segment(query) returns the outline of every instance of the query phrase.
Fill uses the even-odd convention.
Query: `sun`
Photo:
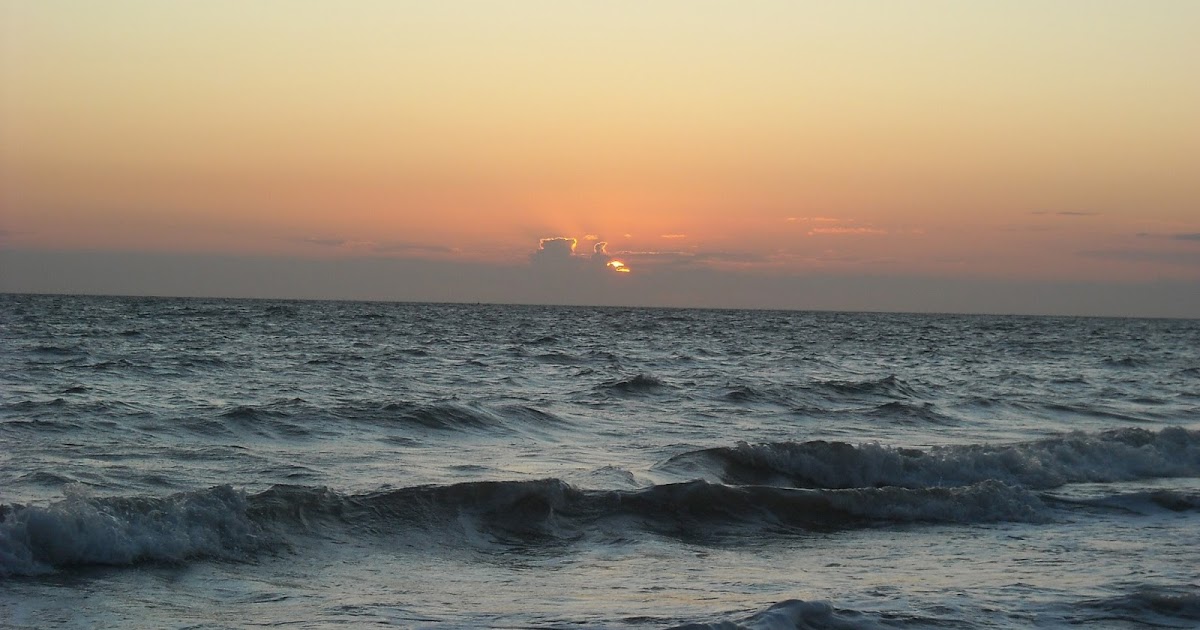
[[[611,260],[605,265],[614,271],[621,273],[628,273],[632,270],[622,262],[617,260]]]

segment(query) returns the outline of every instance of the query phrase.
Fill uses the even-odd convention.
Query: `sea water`
[[[0,627],[224,628],[228,627],[855,628],[1200,627],[1200,321],[1165,320],[0,295]]]

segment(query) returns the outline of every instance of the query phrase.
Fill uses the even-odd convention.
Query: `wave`
[[[367,401],[329,408],[313,405],[299,398],[256,405],[239,405],[228,407],[215,417],[183,422],[183,426],[203,434],[248,432],[259,437],[276,438],[303,438],[337,430],[329,421],[334,420],[353,425],[359,423],[392,428],[402,428],[478,432],[510,431],[559,425],[567,422],[553,414],[526,405],[512,404],[493,407],[476,404],[445,402],[426,404],[404,401],[381,403]]]
[[[1078,482],[1107,482],[1200,475],[1200,432],[1170,427],[1158,432],[1129,428],[1095,434],[1073,433],[1043,440],[1009,445],[973,445],[937,447],[927,450],[897,448],[871,443],[859,445],[821,441],[756,444],[740,443],[732,447],[719,447],[681,453],[656,466],[659,470],[732,484],[773,485],[806,488],[853,488],[895,486],[911,488],[961,486],[992,480],[1037,489],[1047,489]]]
[[[61,345],[45,344],[33,348],[32,352],[39,354],[57,356],[71,356],[88,355],[87,349],[81,345]]]
[[[565,352],[557,351],[548,352],[548,353],[533,355],[533,360],[543,363],[554,365],[580,365],[586,363],[585,359]]]
[[[496,416],[462,405],[449,403],[429,405],[422,405],[410,403],[390,403],[381,408],[389,422],[440,430],[485,429],[503,426]]]
[[[509,405],[493,408],[480,405],[466,405],[454,403],[440,403],[428,405],[405,402],[387,404],[376,410],[350,414],[354,419],[414,426],[443,431],[486,430],[514,429],[528,426],[541,427],[564,423],[562,419],[552,414],[525,405]]]
[[[1041,405],[1042,409],[1058,414],[1075,414],[1105,419],[1118,420],[1124,422],[1145,422],[1145,418],[1116,411],[1091,403],[1047,402]]]
[[[815,384],[821,390],[842,397],[852,397],[857,398],[868,396],[907,400],[921,397],[919,393],[912,385],[892,375],[880,379],[860,381],[847,381],[835,380],[819,381]]]
[[[248,432],[253,435],[266,438],[305,438],[313,435],[313,431],[304,426],[303,418],[313,415],[314,408],[301,398],[293,398],[260,405],[239,405],[233,406],[220,413],[218,418],[219,424],[213,428],[213,422],[202,419],[183,421],[181,426],[206,435],[216,432],[225,433],[231,430],[235,433],[240,432]]]
[[[1101,364],[1106,367],[1119,368],[1129,368],[1144,367],[1150,365],[1150,361],[1143,358],[1127,356],[1128,357],[1114,358],[1110,357],[1103,360]]]
[[[620,495],[620,508],[642,517],[651,517],[677,527],[696,523],[737,524],[822,531],[832,531],[881,523],[970,523],[1007,521],[1040,522],[1047,518],[1043,504],[1036,496],[1024,489],[990,481],[963,487],[912,489],[895,487],[830,490],[783,488],[768,486],[731,486],[700,481],[661,485]]]
[[[892,613],[883,614],[871,612],[836,608],[829,602],[792,599],[777,603],[764,610],[738,621],[701,622],[674,626],[670,630],[869,630],[889,628],[904,628],[955,627],[966,625],[956,620],[932,618]],[[1071,606],[1075,610],[1067,616],[1069,625],[1137,627],[1193,628],[1200,619],[1200,597],[1192,587],[1146,586],[1125,594],[1083,601]]]
[[[650,374],[639,374],[631,378],[608,381],[597,386],[601,390],[620,395],[637,395],[657,392],[669,387],[664,381]]]
[[[875,407],[865,414],[869,417],[886,420],[903,424],[918,424],[952,425],[956,423],[955,419],[938,411],[932,403],[915,404],[893,401]]]
[[[284,401],[262,405],[236,405],[221,413],[220,416],[227,419],[245,421],[260,421],[272,418],[284,418],[294,415],[287,409],[296,405],[292,403],[304,403],[299,398],[292,401]]]
[[[245,559],[257,551],[285,546],[303,534],[323,535],[346,530],[374,536],[419,531],[449,547],[519,544],[566,544],[587,536],[606,536],[617,542],[648,533],[701,542],[719,540],[732,533],[779,534],[814,531],[828,532],[891,523],[960,523],[1045,520],[1044,507],[1037,497],[1023,489],[992,481],[963,488],[814,490],[759,486],[739,487],[696,481],[630,490],[581,490],[555,478],[529,481],[485,481],[409,487],[366,494],[345,495],[318,487],[278,485],[255,495],[222,486],[163,497],[91,498],[75,490],[63,500],[45,507],[12,505],[0,507],[0,576],[35,575],[82,565],[130,565],[148,562],[182,562],[196,558]]]
[[[260,525],[248,518],[245,495],[225,486],[202,491],[177,494],[163,498],[90,498],[77,493],[47,507],[3,506],[0,510],[0,576],[44,574],[60,568],[84,565],[127,565],[144,562],[179,562],[198,557],[239,558],[271,544]]]
[[[1131,622],[1139,626],[1177,628],[1194,627],[1200,620],[1200,594],[1196,594],[1194,586],[1188,588],[1154,587],[1147,586],[1126,594],[1082,602],[1082,608],[1094,612],[1077,621],[1096,624],[1117,621]]]
[[[0,405],[0,409],[7,411],[20,412],[31,412],[64,407],[67,405],[67,401],[60,397],[52,399],[39,401],[29,400],[25,400],[13,403],[7,403]]]
[[[822,601],[808,601],[793,599],[777,603],[762,611],[740,621],[701,622],[674,626],[669,630],[873,630],[887,628],[920,627],[933,627],[949,625],[938,620],[891,613],[887,615],[835,608],[832,604]]]
[[[1045,497],[1052,502],[1073,505],[1111,509],[1140,514],[1151,514],[1164,511],[1181,512],[1200,511],[1200,492],[1179,490],[1147,490],[1094,498],[1066,498],[1049,496]]]
[[[786,407],[794,407],[796,403],[791,395],[779,388],[765,387],[754,387],[747,385],[733,386],[721,396],[724,401],[741,404],[765,404]]]

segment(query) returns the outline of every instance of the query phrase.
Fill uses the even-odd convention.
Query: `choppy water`
[[[118,298],[0,295],[0,627],[216,628],[253,626],[851,628],[1197,627],[1200,623],[1200,325],[1199,321]]]

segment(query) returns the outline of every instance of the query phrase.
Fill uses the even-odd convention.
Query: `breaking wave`
[[[872,443],[858,445],[823,441],[747,444],[690,451],[675,456],[657,466],[660,470],[732,484],[752,484],[831,489],[894,486],[910,488],[962,486],[993,480],[1034,489],[1050,489],[1070,483],[1122,481],[1200,475],[1200,432],[1169,427],[1157,432],[1130,428],[1094,434],[1073,433],[1043,440],[1007,445],[975,445],[936,447],[928,450],[898,448]]]
[[[961,488],[816,490],[755,486],[737,487],[698,481],[654,486],[637,490],[581,490],[555,478],[532,481],[501,481],[422,486],[347,496],[326,489],[302,486],[277,486],[252,495],[225,486],[156,498],[91,498],[78,493],[46,507],[4,506],[0,511],[0,576],[31,575],[82,565],[129,565],[147,562],[181,562],[196,558],[243,559],[254,552],[292,542],[296,535],[346,528],[364,534],[385,534],[414,529],[449,538],[441,544],[568,542],[602,531],[622,540],[646,532],[699,541],[731,532],[835,531],[881,523],[952,523],[1044,520],[1044,506],[1034,494],[994,481]]]
[[[64,500],[46,507],[0,506],[0,576],[44,574],[60,568],[83,565],[127,565],[144,562],[180,562],[199,557],[237,559],[272,544],[261,525],[248,517],[245,495],[227,486],[179,494],[163,498],[90,498],[78,493],[69,494]]]

